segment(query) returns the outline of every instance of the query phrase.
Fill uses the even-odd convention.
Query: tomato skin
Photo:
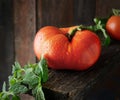
[[[114,16],[116,15],[112,16],[108,19],[108,20],[106,24],[106,28],[108,33],[113,39],[120,40],[120,16]]]
[[[98,59],[100,55],[101,51],[101,44],[100,40],[97,35],[92,32],[87,30],[81,31],[77,31],[75,35],[74,36],[71,41],[66,37],[65,32],[58,28],[53,26],[48,26],[41,28],[37,33],[34,40],[34,50],[35,54],[39,60],[41,56],[44,56],[48,63],[49,68],[56,69],[60,69],[77,70],[85,70],[91,67]],[[68,33],[67,31],[66,35]]]

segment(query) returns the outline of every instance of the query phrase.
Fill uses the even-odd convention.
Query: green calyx
[[[78,32],[78,28],[74,28],[73,30],[70,30],[70,32],[67,32],[69,33],[65,35],[68,37],[69,41],[71,41],[76,32],[77,30]]]

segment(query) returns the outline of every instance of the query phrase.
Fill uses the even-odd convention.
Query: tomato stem
[[[120,16],[120,10],[118,9],[112,9],[113,14],[117,16]]]
[[[69,33],[65,35],[68,37],[69,41],[71,41],[76,32],[77,31],[78,31],[77,27],[73,29],[68,32]]]

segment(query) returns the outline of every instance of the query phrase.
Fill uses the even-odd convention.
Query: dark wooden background
[[[36,62],[36,58],[33,51],[33,41],[35,34],[38,30],[40,28],[47,25],[52,25],[60,27],[64,27],[73,25],[82,24],[87,24],[85,25],[93,24],[93,18],[97,16],[99,17],[103,17],[108,16],[111,12],[111,8],[116,8],[120,9],[120,0],[0,0],[0,89],[4,81],[6,81],[9,74],[10,74],[12,65],[16,60],[20,62],[23,65],[29,62],[33,63]],[[26,97],[27,98],[23,100],[34,100],[30,97]]]

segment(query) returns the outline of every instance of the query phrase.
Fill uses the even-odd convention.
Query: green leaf
[[[105,40],[103,45],[108,46],[110,44],[111,40],[109,36],[105,39]]]
[[[15,63],[12,68],[12,71],[13,77],[18,79],[22,78],[22,74],[24,71],[24,70],[18,62],[15,62]]]
[[[6,92],[6,83],[4,82],[3,84],[2,91],[5,92]]]
[[[17,81],[17,79],[12,76],[9,76],[9,86],[14,85]]]
[[[16,83],[10,87],[9,90],[16,94],[26,93],[28,90],[26,86],[22,85],[20,84],[22,83]]]
[[[42,88],[43,87],[39,84],[37,87],[32,90],[32,93],[35,98],[35,100],[45,100],[45,98]]]
[[[20,97],[16,95],[15,94],[12,98],[12,100],[20,100]]]
[[[9,95],[8,95],[4,93],[3,93],[1,97],[0,96],[0,100],[9,100]]]
[[[42,85],[41,85],[42,83],[47,81],[48,77],[48,70],[47,61],[43,58],[42,58],[39,63],[32,64],[28,64],[22,67],[21,66],[18,62],[14,62],[16,63],[13,65],[12,71],[12,75],[9,76],[9,87],[7,92],[6,89],[6,83],[4,82],[2,90],[3,92],[0,93],[0,100],[20,100],[19,96],[16,96],[23,93],[29,93],[27,92],[32,91],[32,96],[34,93],[34,95],[37,99],[35,100],[45,100],[44,98],[44,94],[42,90]],[[36,95],[37,94],[39,95]]]
[[[2,98],[4,94],[4,92],[0,92],[0,100],[2,100]]]
[[[39,77],[34,73],[32,68],[27,69],[25,70],[25,74],[23,79],[23,83],[26,84],[28,84],[29,85],[29,89],[33,88],[33,87],[39,83],[40,77]]]
[[[45,100],[45,97],[43,91],[42,92],[42,87],[38,89],[37,92],[35,99],[36,100]]]
[[[40,73],[41,75],[41,82],[43,83],[47,81],[48,79],[48,67],[46,59],[44,59],[43,56],[38,64],[38,67],[35,71],[36,73]],[[38,72],[38,71],[39,71],[40,72]]]
[[[14,73],[16,71],[21,69],[21,65],[17,62],[15,62],[15,64],[13,66],[12,73]]]
[[[0,92],[0,98],[2,97],[3,93],[4,92]],[[1,100],[2,99],[0,99],[0,100]]]

